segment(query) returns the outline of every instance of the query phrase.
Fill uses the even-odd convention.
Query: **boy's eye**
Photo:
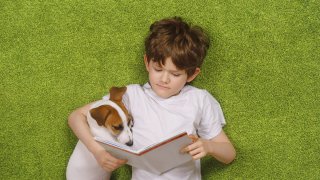
[[[173,76],[178,77],[182,74],[173,74]]]
[[[163,69],[159,68],[154,67],[154,70],[158,72],[163,71],[161,70]]]

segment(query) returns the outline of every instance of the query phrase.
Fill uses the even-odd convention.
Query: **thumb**
[[[191,134],[190,133],[189,137],[192,141],[193,143],[197,141],[199,138],[197,135]]]

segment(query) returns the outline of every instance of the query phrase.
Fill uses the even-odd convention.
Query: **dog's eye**
[[[123,130],[123,125],[121,124],[118,126],[111,126],[116,130]]]

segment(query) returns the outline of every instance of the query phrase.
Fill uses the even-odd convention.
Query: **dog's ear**
[[[111,106],[106,105],[102,105],[102,106],[97,107],[90,110],[91,117],[96,120],[99,126],[104,126],[105,124],[105,122],[108,116],[111,115]]]
[[[122,101],[122,97],[126,91],[128,89],[125,87],[111,87],[109,93],[110,91],[110,100],[115,101],[117,102]]]

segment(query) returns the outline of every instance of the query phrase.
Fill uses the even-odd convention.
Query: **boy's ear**
[[[145,65],[147,71],[149,72],[149,68],[148,64],[149,64],[147,59],[147,55],[145,53],[144,57],[144,61]]]
[[[187,78],[187,81],[188,83],[195,79],[200,72],[201,72],[200,68],[197,67],[194,73],[194,74]]]

